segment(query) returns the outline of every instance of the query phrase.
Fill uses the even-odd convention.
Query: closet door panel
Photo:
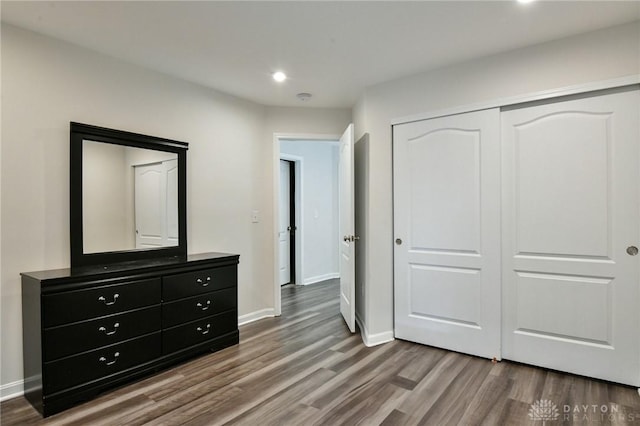
[[[637,331],[640,320],[639,264],[633,248],[640,245],[639,218],[640,97],[638,90],[513,109],[502,113],[503,176],[503,358],[632,385],[640,385],[640,340]]]
[[[500,217],[499,213],[500,191],[499,111],[494,109],[394,126],[394,229],[396,241],[394,255],[395,333],[398,338],[490,358],[500,358]]]

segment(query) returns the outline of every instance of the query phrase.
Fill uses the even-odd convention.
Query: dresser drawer
[[[151,360],[161,355],[161,337],[159,332],[74,356],[65,358],[44,364],[44,386],[43,393],[49,394],[97,379],[106,377]]]
[[[49,361],[120,342],[134,337],[159,331],[161,327],[161,307],[157,305],[153,307],[140,309],[120,314],[117,314],[63,326],[45,329],[43,338],[44,342],[43,353],[45,361]]]
[[[136,308],[159,304],[161,300],[160,283],[160,278],[151,279],[110,285],[43,296],[42,305],[44,327],[50,327],[122,312]]]
[[[204,294],[163,304],[162,309],[162,323],[164,328],[170,327],[223,312],[237,307],[237,289],[234,287]]]
[[[163,354],[169,354],[178,350],[210,340],[237,329],[237,312],[234,308],[234,310],[171,328],[163,330]]]
[[[163,277],[163,288],[162,286],[163,301],[174,300],[206,293],[219,289],[235,286],[237,282],[237,268],[235,265],[217,268],[205,269],[197,271]]]

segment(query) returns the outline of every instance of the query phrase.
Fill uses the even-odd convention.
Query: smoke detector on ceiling
[[[310,100],[312,96],[310,93],[302,92],[304,93],[299,93],[295,96],[301,101],[306,102]]]

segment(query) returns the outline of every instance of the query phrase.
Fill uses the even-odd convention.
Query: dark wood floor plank
[[[474,392],[471,388],[467,391],[473,396],[467,405],[463,415],[458,423],[461,425],[477,425],[482,423],[483,421],[489,424],[500,424],[501,417],[501,413],[505,411],[508,400],[508,396],[513,385],[513,380],[509,377],[508,370],[508,364],[500,363],[492,366],[488,374],[481,384],[478,390]]]
[[[447,353],[447,351],[436,348],[426,347],[421,347],[414,345],[418,348],[423,350],[415,351],[420,357],[420,362],[407,362],[401,371],[400,370],[399,376],[419,383],[431,370]]]
[[[341,370],[339,375],[328,381],[314,391],[302,398],[302,402],[314,407],[327,410],[335,401],[344,401],[344,395],[355,391],[361,386],[368,381],[378,372],[383,361],[389,357],[394,353],[392,344],[378,347],[362,349],[367,351],[367,355],[357,362],[345,369]],[[351,355],[347,352],[346,356]]]
[[[370,417],[378,418],[380,423],[387,416],[409,391],[394,384],[393,381],[402,365],[406,352],[401,345],[393,344],[388,346],[388,350],[379,353],[377,357],[363,361],[356,367],[360,369],[359,374],[349,375],[351,381],[336,380],[327,383],[323,389],[321,398],[314,400],[313,405],[322,409],[316,417],[312,419],[315,424],[333,424],[337,421],[357,423],[356,419],[364,420]],[[388,394],[384,400],[384,405],[380,398],[380,392]],[[309,397],[317,397],[317,393]]]
[[[335,407],[325,415],[315,421],[315,424],[324,425],[336,424],[355,425],[359,424],[366,425],[377,425],[383,422],[395,408],[396,402],[409,392],[406,390],[382,381],[374,381],[359,390],[360,392],[342,403]]]
[[[413,391],[397,408],[397,409],[410,416],[417,423],[434,405],[450,384],[466,366],[469,362],[471,357],[452,352],[442,357],[423,379],[420,381]]]
[[[230,425],[257,424],[261,423],[274,424],[283,424],[291,418],[295,416],[299,406],[290,406],[290,402],[298,399],[300,395],[305,395],[336,375],[334,371],[324,368],[319,368],[266,400],[249,410],[243,412],[227,423]]]
[[[308,376],[310,368],[317,368],[321,361],[330,362],[332,356],[338,356],[338,353],[322,349],[326,342],[320,341],[303,353],[301,358],[297,360],[292,357],[287,357],[275,364],[265,368],[265,372],[253,373],[221,389],[225,390],[229,387],[240,390],[233,399],[225,399],[225,403],[216,404],[214,412],[217,421],[224,423],[250,409],[288,386],[298,378]],[[199,425],[202,416],[212,412],[207,401],[208,395],[202,395],[199,399],[194,400],[175,408],[169,415],[179,415],[183,421],[179,424],[189,424],[192,420]],[[187,421],[186,413],[190,417]]]
[[[509,363],[504,361],[500,364],[510,364],[510,376],[513,380],[514,385],[511,389],[509,398],[525,403],[530,404],[539,399],[540,399],[545,383],[547,370],[533,368],[520,364]]]
[[[282,290],[282,316],[240,326],[240,344],[215,353],[204,355],[143,380],[114,390],[45,420],[21,397],[0,403],[0,422],[3,426],[26,425],[110,425],[245,425],[418,425],[541,425],[529,417],[530,405],[541,399],[548,399],[557,405],[563,416],[551,425],[640,425],[640,398],[636,389],[505,361],[495,364],[483,359],[399,340],[369,348],[363,344],[360,336],[349,332],[339,312],[339,282],[333,281],[306,286],[285,286]],[[578,406],[582,404],[615,407],[617,416],[612,418],[565,419],[564,406]]]
[[[541,422],[532,420],[529,415],[530,404],[509,398],[508,398],[503,402],[495,410],[491,410],[489,415],[478,424],[484,426],[508,425],[513,426],[537,426],[541,425]]]
[[[450,382],[435,404],[425,414],[419,424],[440,424],[438,425],[450,424],[454,425],[459,424],[466,410],[485,382],[493,365],[491,362],[485,359],[475,357],[470,359],[465,368],[455,377]]]
[[[156,413],[147,413],[144,417],[137,419],[133,419],[132,424],[152,426],[163,425],[183,425],[206,412],[216,413],[219,412],[220,408],[228,404],[230,400],[234,400],[243,394],[243,390],[232,386],[228,386],[210,395],[204,395],[197,399],[183,405],[179,405],[159,416],[155,416]]]
[[[331,349],[335,351],[344,353],[348,352],[352,349],[360,347],[362,344],[362,340],[359,334],[354,333],[351,337],[344,339],[340,342],[332,347]]]
[[[394,408],[388,415],[380,424],[382,426],[402,426],[410,424],[411,416],[408,415]]]
[[[95,426],[119,424],[133,424],[125,419],[129,416],[136,415],[146,410],[151,411],[155,409],[155,402],[145,395],[138,395],[128,399],[119,404],[117,412],[113,412],[113,407],[106,407],[102,410],[96,411],[89,415],[84,415],[80,418],[74,421],[65,420],[63,424],[70,426],[84,426],[88,424]]]

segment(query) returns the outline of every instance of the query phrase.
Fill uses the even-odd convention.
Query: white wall
[[[640,74],[640,22],[628,24],[484,58],[416,75],[367,88],[353,111],[358,139],[365,131],[370,134],[369,166],[368,249],[368,278],[365,305],[366,328],[373,335],[390,335],[393,329],[393,269],[392,168],[391,121],[396,118],[557,88]]]
[[[19,390],[22,371],[21,300],[19,272],[69,267],[69,122],[73,121],[189,142],[188,161],[188,252],[219,251],[240,254],[239,277],[239,315],[273,308],[273,254],[272,153],[274,131],[333,133],[350,121],[350,110],[312,109],[272,109],[139,67],[56,40],[2,24],[2,83],[1,244],[1,342],[0,395]],[[251,212],[254,208],[265,213],[258,224],[251,223]]]
[[[337,143],[318,141],[280,141],[280,152],[297,156],[303,158],[303,168],[301,172],[302,185],[296,181],[296,191],[302,191],[302,207],[303,263],[304,276],[297,280],[297,284],[309,284],[338,276],[339,272],[338,233],[338,190],[337,186],[338,170],[337,158],[338,152]]]
[[[134,212],[127,210],[130,206],[127,199],[128,192],[127,167],[125,160],[125,146],[87,141],[83,143],[83,167],[82,171],[83,191],[82,197],[83,205],[83,248],[85,252],[111,251],[135,248],[135,236],[128,224],[128,217]]]

